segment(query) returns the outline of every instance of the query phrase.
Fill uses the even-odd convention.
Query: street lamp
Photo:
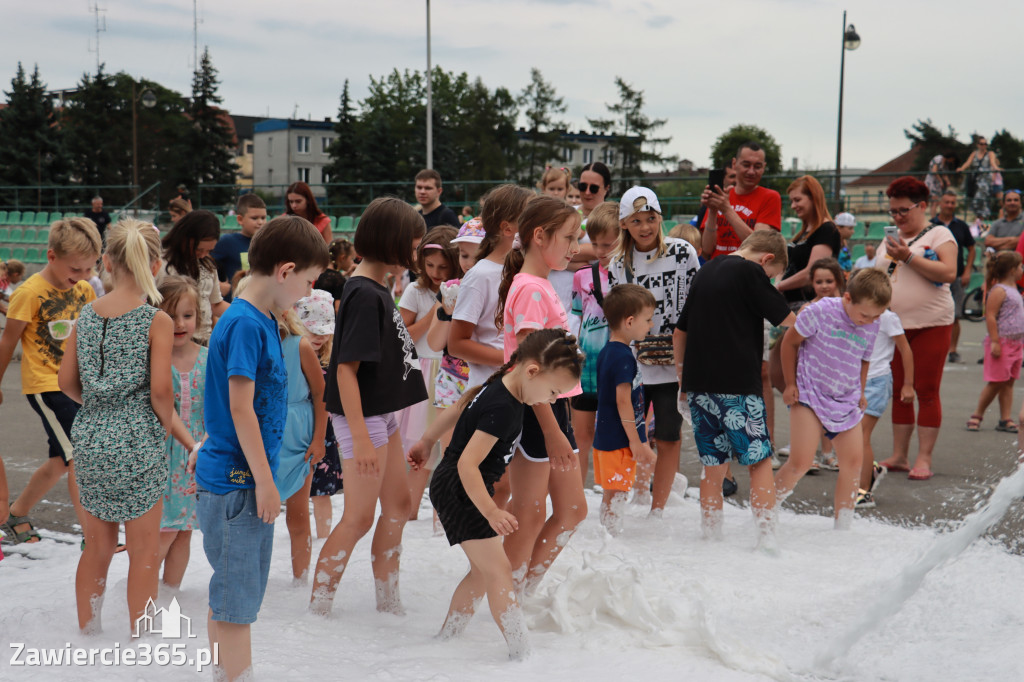
[[[133,184],[137,193],[139,186],[138,169],[139,171],[137,144],[137,103],[140,101],[145,108],[150,109],[156,105],[157,99],[152,90],[148,88],[143,91],[139,97],[136,93],[136,84],[134,80],[132,82],[132,133],[133,155]]]
[[[433,169],[432,111],[432,83],[431,60],[431,39],[430,16],[430,0],[426,0],[426,37],[427,59],[426,82],[426,167]]]
[[[840,74],[837,137],[837,144],[835,178],[833,189],[836,206],[841,209],[841,150],[843,107],[843,94],[845,59],[845,51],[858,49],[861,41],[853,25],[846,26],[846,10],[843,14],[843,25]]]

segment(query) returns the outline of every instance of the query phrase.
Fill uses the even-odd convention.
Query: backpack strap
[[[592,265],[593,287],[593,295],[599,306],[603,307],[603,300],[604,298],[601,286],[601,281],[599,267],[599,262],[595,261]]]

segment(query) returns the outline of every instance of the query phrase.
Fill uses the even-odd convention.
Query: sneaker
[[[958,352],[950,352],[948,355],[948,363],[961,363],[961,357]]]
[[[869,493],[874,493],[881,481],[888,473],[888,469],[884,466],[876,462],[875,462],[873,466],[871,483],[870,486]]]
[[[777,470],[782,467],[782,463],[780,459],[774,454],[771,459],[772,467],[773,470]]]
[[[861,489],[858,492],[855,503],[855,509],[868,509],[876,507],[876,503],[871,492]]]
[[[789,457],[791,446],[788,444],[784,446],[776,449],[777,456]]]
[[[821,456],[820,464],[821,468],[830,471],[838,471],[839,469],[838,461],[834,454],[830,454]]]
[[[723,492],[723,496],[728,497],[734,495],[738,490],[738,485],[734,479],[724,478],[722,486]]]

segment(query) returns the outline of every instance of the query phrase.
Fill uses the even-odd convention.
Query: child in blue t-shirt
[[[280,496],[274,482],[287,413],[287,374],[276,320],[270,311],[290,308],[298,299],[309,294],[311,286],[329,262],[327,248],[320,233],[307,220],[291,215],[276,218],[254,235],[249,251],[250,281],[244,292],[230,306],[214,328],[208,353],[205,401],[205,424],[208,438],[200,448],[195,467],[197,487],[197,516],[204,538],[204,550],[214,572],[209,585],[209,635],[211,647],[219,649],[219,673],[234,680],[251,669],[250,624],[256,620],[266,587],[272,549],[273,523],[280,511]]]
[[[597,357],[597,411],[594,442],[594,481],[604,489],[600,512],[600,521],[611,534],[618,534],[622,531],[623,509],[636,478],[636,463],[652,467],[656,458],[647,441],[644,420],[644,398],[641,372],[629,344],[643,339],[650,333],[656,301],[650,291],[636,284],[619,284],[604,297],[603,310],[609,326],[609,341]]]

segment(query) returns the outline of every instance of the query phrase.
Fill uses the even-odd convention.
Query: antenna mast
[[[89,12],[95,14],[95,49],[89,47],[89,51],[96,53],[96,60],[97,74],[99,71],[101,61],[100,52],[100,33],[106,31],[106,26],[105,17],[101,17],[101,13],[106,12],[106,8],[100,8],[95,0],[94,0],[89,8]]]

